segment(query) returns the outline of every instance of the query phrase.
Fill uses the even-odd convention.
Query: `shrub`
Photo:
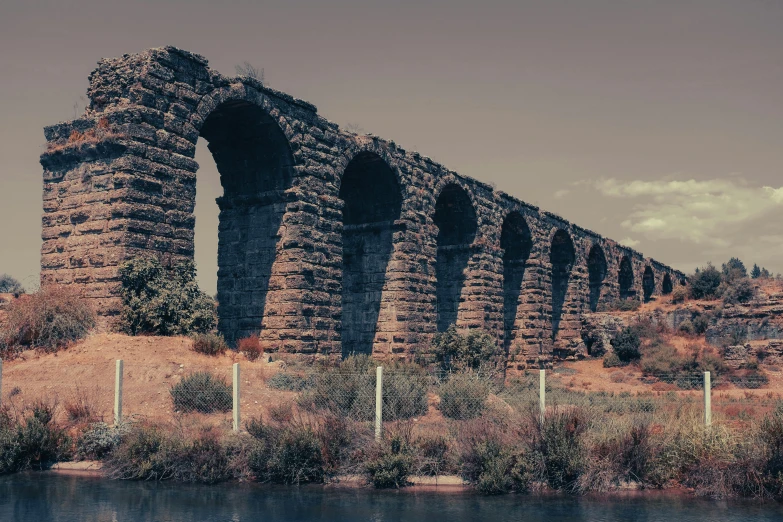
[[[694,335],[695,329],[693,323],[688,319],[684,319],[678,326],[678,331],[684,334],[689,335]]]
[[[213,333],[199,333],[192,336],[192,349],[196,352],[201,354],[213,356],[223,354],[228,347],[222,335]]]
[[[22,418],[15,418],[7,411],[0,412],[0,474],[33,469],[42,469],[69,456],[70,440],[63,429],[56,425],[54,421],[54,407],[43,403],[37,403],[30,408]]]
[[[450,446],[446,437],[438,434],[419,436],[414,442],[415,450],[419,460],[417,473],[429,476],[438,476],[451,469],[450,452]]]
[[[439,408],[445,417],[461,420],[473,418],[482,414],[489,391],[489,386],[481,377],[472,373],[464,374],[451,374],[446,382],[440,386],[440,403]]]
[[[732,257],[728,262],[723,264],[721,272],[724,281],[728,282],[732,282],[739,279],[746,278],[748,274],[745,265],[740,259]]]
[[[328,369],[313,376],[313,387],[300,397],[300,405],[313,407],[358,420],[370,420],[374,418],[375,406],[376,364],[366,355],[350,357],[342,361],[338,367]],[[385,366],[383,381],[383,420],[394,420],[422,415],[428,410],[427,390],[431,380],[425,370],[418,365],[402,362],[395,362]]]
[[[710,299],[715,297],[718,289],[722,280],[721,274],[713,265],[709,264],[707,266],[697,270],[689,279],[690,285],[690,297],[697,299]]]
[[[261,419],[252,419],[247,425],[248,432],[257,440],[249,458],[251,470],[258,481],[285,484],[322,483],[325,477],[324,464],[321,442],[315,431],[309,426],[287,426],[282,429],[264,425]]]
[[[4,330],[0,335],[7,346],[29,346],[48,352],[56,351],[84,338],[95,325],[95,314],[90,304],[71,288],[54,285],[49,285],[28,296],[12,301],[6,309],[7,317]]]
[[[577,408],[568,408],[546,413],[543,422],[536,418],[533,439],[533,449],[542,466],[544,478],[551,488],[558,490],[576,491],[578,487],[578,480],[584,469],[586,460],[586,451],[582,440],[588,423],[584,412]]]
[[[382,445],[378,445],[371,453],[364,465],[364,469],[369,481],[377,489],[400,488],[408,485],[408,478],[412,471],[413,461],[404,442],[396,437]]]
[[[626,327],[610,340],[615,353],[621,361],[626,362],[639,359],[641,355],[640,350],[641,340],[637,332],[632,327]]]
[[[271,388],[286,391],[300,392],[312,386],[312,379],[301,376],[293,373],[284,372],[280,372],[271,376],[267,381],[267,386]]]
[[[218,377],[208,372],[196,372],[185,377],[171,388],[170,392],[173,402],[174,410],[182,412],[190,412],[211,413],[216,411],[225,412],[232,410],[232,386],[226,383],[224,379]]]
[[[77,440],[76,445],[76,457],[79,459],[95,459],[100,460],[106,457],[120,445],[123,436],[127,430],[127,425],[115,426],[110,426],[102,421],[89,426],[80,436]]]
[[[238,341],[237,348],[239,352],[244,354],[249,361],[256,361],[263,353],[258,336],[250,336],[241,339]]]
[[[166,437],[159,428],[152,426],[136,426],[123,438],[119,446],[110,453],[105,464],[110,477],[125,480],[154,480],[159,481],[171,479],[176,477],[176,469],[173,464],[182,453],[182,441],[170,437]]]
[[[619,367],[626,365],[619,358],[616,353],[612,352],[607,352],[603,358],[603,367],[608,368]]]
[[[734,279],[730,284],[725,284],[721,296],[724,303],[729,304],[746,303],[753,299],[756,291],[752,282],[746,278]]]
[[[677,285],[673,290],[671,294],[671,301],[676,304],[684,302],[688,298],[689,292],[688,287],[681,285]]]
[[[709,317],[705,314],[698,314],[693,318],[692,323],[694,333],[700,335],[704,334],[709,327],[710,323]]]
[[[436,334],[433,349],[436,360],[445,371],[461,371],[471,369],[475,370],[481,367],[497,367],[501,351],[493,339],[488,333],[477,329],[469,330],[467,334],[461,334],[453,323],[446,331]]]
[[[178,335],[207,332],[213,329],[217,320],[215,303],[208,295],[198,289],[196,278],[195,265],[189,261],[183,262],[170,268],[164,268],[156,258],[136,258],[124,263],[119,270],[123,303],[120,326],[123,331],[132,335],[147,333],[159,335]]]
[[[7,274],[0,274],[0,293],[9,293],[18,295],[25,292],[24,288],[18,280]]]
[[[68,419],[73,422],[86,421],[92,420],[96,417],[96,413],[94,405],[91,398],[82,390],[77,385],[74,397],[64,403],[63,407],[68,416]]]

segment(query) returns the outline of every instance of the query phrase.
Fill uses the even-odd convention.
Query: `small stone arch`
[[[523,215],[517,211],[512,211],[507,215],[502,224],[500,245],[503,252],[503,284],[504,306],[503,314],[504,324],[504,347],[508,351],[511,343],[521,291],[528,259],[533,245],[530,229]]]
[[[573,241],[569,233],[563,229],[558,229],[552,238],[550,250],[551,280],[552,310],[551,322],[552,326],[552,340],[556,340],[559,328],[571,273],[576,257]]]
[[[662,282],[662,294],[665,295],[671,294],[673,290],[673,285],[672,281],[671,276],[667,271],[664,275]]]
[[[648,264],[644,270],[642,283],[643,291],[644,302],[648,302],[650,301],[655,290],[655,278],[653,270]]]
[[[443,187],[437,197],[433,219],[434,223],[438,229],[437,242],[436,275],[437,325],[438,331],[444,331],[452,324],[456,323],[461,295],[465,277],[465,272],[471,253],[471,246],[474,240],[478,225],[476,212],[470,197],[464,188],[454,182]]]
[[[590,310],[594,312],[598,309],[599,302],[601,297],[601,292],[607,272],[607,260],[603,249],[600,245],[596,243],[591,248],[589,252],[587,266],[588,264],[589,298],[589,302]]]
[[[620,299],[629,299],[635,297],[635,292],[633,288],[634,284],[634,274],[631,260],[628,255],[624,255],[620,262],[618,273],[618,277],[619,293]]]
[[[393,227],[401,212],[402,197],[397,178],[388,164],[376,154],[371,152],[360,152],[349,162],[341,179],[339,197],[343,201],[342,268],[342,353],[344,357],[354,354],[372,354],[387,266],[393,250]]]

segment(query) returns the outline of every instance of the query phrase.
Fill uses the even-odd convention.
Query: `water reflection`
[[[0,520],[76,522],[81,521],[270,521],[292,522],[297,521],[347,522],[352,521],[390,522],[397,521],[457,522],[483,520],[502,522],[509,521],[626,521],[657,522],[717,520],[728,521],[775,521],[783,519],[783,507],[775,503],[736,502],[728,503],[694,499],[687,496],[653,494],[648,496],[614,497],[607,499],[510,495],[499,497],[485,497],[469,494],[423,492],[358,490],[319,487],[279,488],[247,484],[235,484],[216,486],[118,482],[101,479],[40,473],[0,477]]]

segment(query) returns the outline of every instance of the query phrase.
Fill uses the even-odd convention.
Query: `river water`
[[[173,522],[218,521],[304,521],[337,522],[365,521],[376,522],[399,521],[453,522],[482,521],[633,521],[656,522],[721,521],[783,521],[783,505],[770,502],[720,502],[696,499],[684,494],[658,493],[601,498],[513,495],[486,497],[473,494],[412,491],[380,491],[316,486],[279,488],[250,484],[233,484],[214,486],[200,486],[164,483],[121,482],[91,477],[67,476],[43,472],[0,477],[0,521],[80,521],[169,521]]]

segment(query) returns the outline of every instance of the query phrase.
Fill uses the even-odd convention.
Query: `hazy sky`
[[[686,271],[709,261],[719,263],[733,255],[783,273],[783,101],[783,0],[630,1],[626,0],[522,1],[296,1],[162,1],[152,2],[3,0],[0,6],[0,270],[22,279],[37,278],[40,244],[42,127],[72,118],[83,109],[88,76],[98,59],[171,44],[205,55],[213,68],[230,75],[243,60],[264,68],[269,85],[314,103],[325,117],[342,125],[351,123],[424,154],[461,173],[495,184],[498,188]],[[215,291],[218,176],[203,142],[196,156],[202,166],[198,184],[196,261],[205,291]]]

